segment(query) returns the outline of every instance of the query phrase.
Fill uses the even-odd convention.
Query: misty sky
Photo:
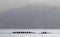
[[[60,0],[0,0],[0,11],[2,11],[13,8],[21,7],[25,6],[29,4],[40,3],[46,4],[49,5],[60,5]]]
[[[60,0],[0,0],[0,28],[4,29],[7,28],[42,28],[40,27],[48,28],[52,28],[50,29],[54,28],[52,29],[56,28],[60,28]]]

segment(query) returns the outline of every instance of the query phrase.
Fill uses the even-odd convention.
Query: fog
[[[10,29],[15,29],[24,28],[22,29],[28,28],[33,29],[31,28],[35,29],[33,28],[39,28],[43,27],[49,29],[56,29],[60,28],[60,5],[58,4],[60,4],[59,1],[60,0],[55,1],[57,0],[45,0],[47,1],[43,0],[44,1],[38,0],[32,0],[34,1],[30,0],[29,1],[25,0],[27,1],[22,0],[14,0],[16,1],[13,0],[9,1],[7,0],[3,1],[5,0],[0,0],[1,3],[0,4],[1,5],[0,8],[0,28],[3,29],[7,29],[5,28],[9,29],[12,28]],[[17,2],[16,4],[13,2]],[[7,1],[8,1],[8,2],[7,3]],[[20,4],[19,2],[20,1]],[[40,1],[40,2],[39,3],[39,1]],[[5,3],[2,3],[3,2]]]
[[[57,5],[55,6],[60,5],[60,0],[0,0],[0,12],[3,11],[14,8],[21,7],[31,4],[37,3],[40,4],[38,3],[45,5],[43,4],[52,5]]]
[[[43,6],[38,5],[38,7],[35,3],[35,5],[30,5],[32,4],[19,8],[14,8],[10,10],[5,11],[0,14],[0,25],[1,23],[0,28],[42,28],[40,27],[49,28],[60,28],[60,24],[59,26],[60,22],[60,10],[59,6],[45,6],[41,5]]]

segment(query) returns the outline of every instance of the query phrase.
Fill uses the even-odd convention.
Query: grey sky
[[[43,25],[45,29],[46,28],[60,28],[60,0],[0,0],[0,28],[28,28],[28,24],[29,26],[29,28],[41,28]],[[45,25],[47,26],[44,26]]]
[[[25,5],[37,3],[41,3],[45,4],[46,3],[48,5],[60,5],[60,0],[0,0],[0,11],[2,11],[13,8],[27,6]]]

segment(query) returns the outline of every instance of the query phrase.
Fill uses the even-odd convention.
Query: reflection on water
[[[60,34],[0,34],[0,37],[59,37],[60,35]]]
[[[60,35],[60,30],[58,29],[46,29],[44,33],[43,30],[39,29],[21,29],[23,30],[19,29],[0,29],[0,37],[59,37]],[[41,35],[41,33],[42,33],[42,34]]]

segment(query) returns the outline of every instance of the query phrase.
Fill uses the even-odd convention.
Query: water
[[[49,32],[51,33],[49,34],[39,34],[44,30],[38,29],[0,29],[0,37],[60,37],[60,29],[47,29],[44,31]],[[27,31],[36,32],[32,34],[33,33],[29,34],[24,34],[26,33],[22,34],[14,34],[11,32],[17,32],[18,31]]]
[[[0,37],[60,37],[60,34],[0,34]]]

